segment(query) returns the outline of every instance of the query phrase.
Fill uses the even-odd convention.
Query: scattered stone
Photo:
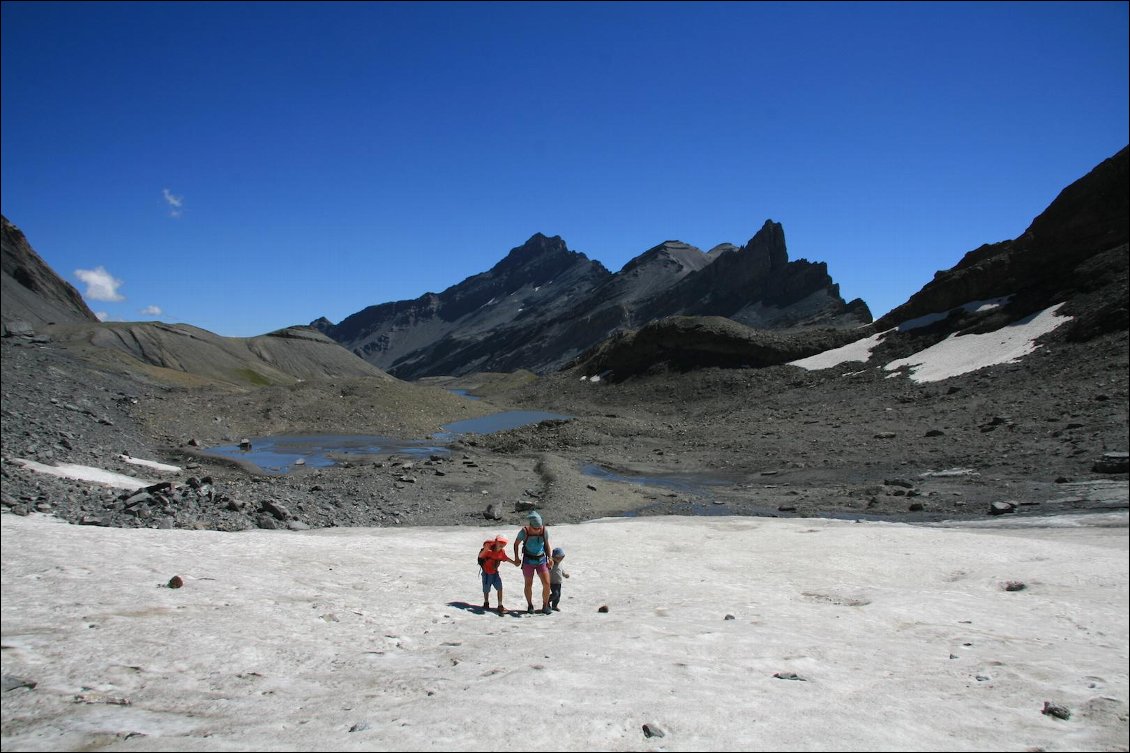
[[[646,723],[641,727],[646,738],[656,737],[659,738],[665,737],[664,731],[656,725],[652,723]]]
[[[288,509],[284,506],[271,500],[265,500],[260,503],[262,510],[272,515],[278,520],[284,521],[293,517]]]
[[[879,439],[890,439],[896,437],[896,433],[891,431],[882,431],[874,434],[874,438]]]
[[[774,673],[773,677],[778,679],[800,681],[807,681],[807,679],[793,672],[778,672]]]
[[[252,448],[252,444],[250,440],[246,438],[240,440],[238,445],[240,450],[246,451],[250,451]]]
[[[1015,512],[1016,506],[1010,502],[998,501],[991,503],[989,511],[989,515],[1000,515]]]
[[[727,614],[724,616],[724,620],[734,620],[736,619],[734,615],[732,614]]]
[[[131,705],[131,701],[127,698],[109,696],[102,693],[92,692],[84,692],[74,696],[74,702],[78,703],[95,704],[102,704],[126,706]]]
[[[1005,582],[1002,586],[1003,590],[1010,592],[1025,590],[1027,587],[1025,583],[1018,581],[1010,581]]]
[[[491,520],[501,520],[502,516],[496,505],[492,503],[486,509],[483,514],[486,519]]]
[[[1070,710],[1063,706],[1055,704],[1045,701],[1043,708],[1041,713],[1063,720],[1068,720],[1071,716]]]
[[[1098,473],[1114,474],[1130,472],[1130,453],[1124,452],[1105,452],[1102,457],[1093,464],[1092,471]]]
[[[610,608],[606,605],[602,605],[597,609],[598,613],[608,613]]]
[[[932,429],[925,432],[925,437],[933,437],[944,436],[945,432],[941,430],[937,429]]]
[[[168,582],[167,587],[171,589],[177,589],[182,588],[184,584],[182,577],[178,575],[174,575]]]
[[[371,726],[369,722],[363,721],[362,722],[358,722],[352,725],[348,731],[351,733],[364,731],[370,729]]]
[[[884,480],[884,485],[907,488],[912,488],[916,485],[908,479],[902,478],[892,478]]]

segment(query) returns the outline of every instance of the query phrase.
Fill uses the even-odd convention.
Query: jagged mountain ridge
[[[824,263],[788,260],[782,227],[769,220],[743,248],[723,243],[706,252],[680,241],[669,240],[643,252],[614,274],[580,252],[569,251],[561,237],[536,234],[487,272],[471,277],[439,294],[429,293],[413,301],[399,301],[369,307],[334,325],[323,317],[310,324],[363,358],[400,378],[463,374],[475,371],[548,371],[559,368],[610,335],[672,315],[711,315],[728,317],[753,326],[776,328],[813,326],[852,327],[871,322],[871,313],[861,299],[845,304]]]
[[[691,370],[708,366],[762,367],[786,363],[883,332],[885,337],[872,351],[877,360],[890,361],[915,353],[952,335],[979,334],[998,330],[1060,302],[1070,322],[1049,337],[1084,342],[1130,328],[1128,269],[1130,262],[1130,148],[1125,148],[1064,189],[1019,238],[970,250],[953,268],[941,272],[903,304],[869,326],[851,330],[811,330],[786,335],[743,325],[738,317],[686,316],[660,318],[636,330],[618,333],[591,348],[571,363],[587,375],[606,375],[618,380],[657,369]],[[1007,303],[981,308],[967,304],[994,299]],[[771,254],[750,258],[772,267],[776,263]],[[779,295],[790,287],[780,283],[772,290]],[[711,272],[728,272],[717,262]]]

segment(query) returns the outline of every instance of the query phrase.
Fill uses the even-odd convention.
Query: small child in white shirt
[[[562,567],[562,562],[565,555],[563,548],[557,547],[552,550],[552,554],[550,572],[550,584],[551,588],[550,603],[552,610],[556,611],[560,611],[559,606],[561,595],[563,578],[571,577]]]

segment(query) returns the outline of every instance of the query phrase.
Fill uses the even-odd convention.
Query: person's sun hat
[[[508,543],[508,539],[501,535],[497,535],[491,542],[495,544],[505,545]]]
[[[543,523],[541,515],[536,511],[530,511],[527,517],[530,523],[534,527],[541,527]]]
[[[552,550],[552,557],[564,557],[565,553],[563,549],[559,547],[557,547]]]

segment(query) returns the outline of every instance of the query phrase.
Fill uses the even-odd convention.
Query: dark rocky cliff
[[[845,303],[823,263],[789,262],[781,226],[770,221],[741,249],[725,243],[707,252],[673,239],[645,251],[614,274],[583,254],[568,250],[561,238],[537,235],[513,250],[489,272],[474,276],[439,294],[430,293],[418,299],[372,306],[334,325],[323,318],[310,324],[367,360],[401,378],[526,369],[544,373],[561,367],[608,336],[667,316],[689,314],[725,316],[752,325],[774,328],[805,326],[853,327],[872,321],[864,302]]]

